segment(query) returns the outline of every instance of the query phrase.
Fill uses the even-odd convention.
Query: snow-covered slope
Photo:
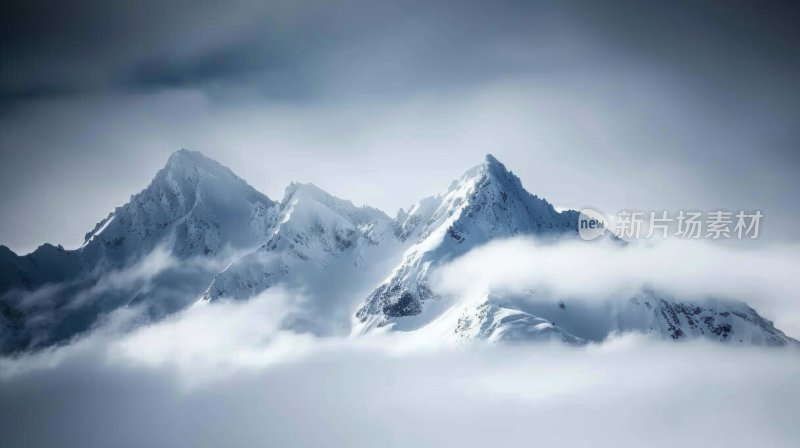
[[[798,342],[786,335],[744,303],[738,301],[713,299],[687,301],[659,295],[651,291],[644,291],[635,296],[600,302],[585,301],[580,298],[557,300],[532,293],[518,295],[484,292],[471,299],[451,299],[441,312],[415,330],[429,338],[463,341],[482,339],[493,341],[522,341],[554,339],[572,343],[598,342],[614,334],[629,332],[639,332],[677,341],[698,338],[704,338],[724,342],[776,346]]]
[[[266,242],[276,222],[278,205],[240,179],[227,168],[197,152],[180,149],[173,154],[147,187],[101,221],[86,235],[84,244],[73,251],[45,244],[29,255],[19,256],[5,247],[0,247],[0,348],[4,351],[33,346],[45,345],[67,339],[91,327],[102,314],[130,303],[147,304],[151,313],[160,314],[174,311],[201,293],[216,272],[213,263],[206,264],[187,260],[216,260],[235,252],[249,250]]]
[[[469,170],[443,194],[424,200],[399,217],[398,227],[400,236],[416,241],[404,254],[402,263],[396,267],[389,277],[372,292],[355,315],[362,324],[361,331],[391,323],[402,324],[403,318],[423,313],[426,302],[436,300],[436,294],[430,288],[428,275],[439,265],[467,252],[471,249],[493,239],[525,234],[548,238],[577,232],[577,213],[573,211],[557,212],[550,203],[527,192],[522,186],[519,179],[494,157],[488,154],[485,162]]]
[[[689,302],[675,298],[659,296],[651,291],[643,292],[640,297],[622,297],[599,304],[584,301],[579,298],[559,299],[528,293],[514,296],[494,291],[471,291],[467,297],[453,297],[440,294],[431,287],[429,277],[436,268],[491,240],[519,235],[530,235],[540,238],[576,238],[577,212],[569,210],[559,214],[549,203],[526,192],[518,179],[490,154],[484,163],[468,171],[443,194],[426,199],[398,216],[397,227],[400,238],[416,241],[403,255],[403,260],[369,296],[356,312],[352,331],[356,334],[389,331],[411,332],[424,339],[467,341],[478,339],[493,341],[524,341],[554,339],[572,343],[599,341],[614,333],[632,331],[649,333],[676,340],[699,337],[725,341],[770,345],[782,345],[793,341],[744,303],[717,299]]]
[[[545,319],[561,330],[586,341],[600,341],[612,334],[636,331],[678,341],[695,338],[704,338],[727,342],[780,346],[795,341],[787,336],[745,303],[738,301],[713,298],[686,300],[669,296],[650,290],[644,290],[632,297],[622,297],[617,300],[588,301],[577,298],[556,300],[531,292],[524,294],[510,295],[493,294],[486,298],[488,302],[504,303],[509,307]]]
[[[346,332],[354,299],[366,293],[380,278],[396,259],[402,245],[395,235],[393,221],[381,211],[370,207],[356,207],[350,202],[332,196],[311,184],[291,183],[281,204],[278,222],[268,242],[253,252],[239,259],[216,277],[204,296],[205,300],[212,301],[224,298],[245,299],[253,296],[276,284],[281,284],[302,292],[306,299],[294,317],[290,327],[319,333]]]
[[[488,294],[473,297],[450,300],[441,297],[437,303],[425,305],[435,309],[433,318],[419,316],[411,317],[419,327],[415,329],[409,327],[410,322],[396,322],[382,328],[403,329],[428,342],[468,342],[478,340],[511,343],[554,340],[574,344],[587,343],[586,339],[574,335],[547,319],[527,313]],[[376,328],[371,331],[381,331]]]
[[[246,249],[264,242],[267,238],[276,218],[277,204],[253,188],[227,168],[195,151],[179,150],[171,155],[165,167],[159,171],[146,189],[131,197],[130,202],[118,208],[86,235],[86,242],[79,250],[89,270],[102,266],[116,267],[151,251],[158,245],[165,244],[172,255],[183,258],[200,255],[212,255],[220,253],[224,248]]]

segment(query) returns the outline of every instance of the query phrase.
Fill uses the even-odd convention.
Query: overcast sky
[[[83,0],[68,3],[36,0],[8,7],[0,18],[0,242],[24,254],[45,241],[76,248],[94,224],[148,183],[172,151],[184,147],[199,150],[221,162],[273,199],[280,199],[288,181],[312,182],[338,196],[393,212],[441,189],[490,151],[520,176],[525,187],[557,205],[576,208],[589,205],[611,213],[624,209],[763,209],[765,242],[797,241],[793,225],[800,216],[800,149],[800,35],[800,9],[775,2],[679,2],[349,1],[142,1],[129,3]]]

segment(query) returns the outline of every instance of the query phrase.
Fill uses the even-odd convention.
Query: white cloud
[[[629,297],[645,287],[683,299],[702,299],[710,296],[744,301],[774,321],[777,326],[791,335],[800,335],[800,304],[796,296],[796,280],[800,267],[800,250],[794,246],[762,247],[744,249],[701,241],[672,240],[634,243],[626,246],[606,241],[564,241],[557,244],[546,244],[525,237],[494,242],[475,249],[438,270],[434,281],[438,290],[455,295],[490,289],[517,292],[528,290],[546,291],[555,297],[573,297],[585,300],[603,300]]]
[[[581,348],[543,344],[510,347],[477,345],[416,352],[394,350],[395,340],[363,343],[359,340],[302,340],[310,345],[288,343],[292,356],[268,363],[275,340],[258,326],[270,327],[266,304],[225,309],[234,315],[213,323],[207,310],[194,311],[109,344],[86,344],[55,363],[8,374],[9,363],[30,363],[30,359],[4,360],[0,392],[0,433],[5,446],[204,446],[471,446],[535,444],[558,446],[707,446],[709,441],[731,447],[796,446],[800,436],[796,421],[800,391],[795,385],[800,366],[797,350],[733,347],[703,342],[679,344],[656,341],[633,335]],[[220,375],[206,375],[225,364],[242,366]]]
[[[48,345],[60,341],[51,339],[60,324],[75,325],[70,328],[70,334],[83,332],[98,324],[118,329],[129,328],[146,316],[155,317],[166,315],[183,308],[195,302],[216,274],[222,271],[233,261],[243,256],[247,252],[224,248],[217,257],[195,257],[181,260],[170,255],[166,247],[158,246],[136,262],[110,271],[95,282],[82,278],[46,285],[33,291],[17,289],[9,291],[4,298],[24,309],[28,318],[26,330],[34,337],[34,344]],[[105,317],[104,313],[113,309],[119,309],[111,320]]]
[[[239,369],[260,367],[285,360],[301,354],[313,341],[313,336],[296,334],[282,330],[281,323],[293,307],[299,302],[299,298],[279,289],[274,289],[242,302],[199,302],[183,312],[156,323],[139,328],[109,344],[109,354],[114,361],[154,367],[168,365],[180,372],[182,379],[192,383],[229,374]]]
[[[320,338],[283,331],[280,322],[305,300],[290,290],[272,289],[246,302],[201,303],[159,322],[127,332],[113,325],[133,310],[120,310],[102,328],[67,346],[0,361],[0,446],[130,447],[149,446],[451,446],[474,447],[530,444],[558,446],[706,446],[711,443],[732,447],[797,446],[800,436],[796,421],[800,392],[795,383],[800,371],[800,357],[796,348],[771,349],[700,342],[673,343],[631,334],[582,347],[545,343],[517,346],[474,344],[467,346],[422,346],[398,333],[369,338]],[[727,248],[628,247],[622,255],[613,247],[583,243],[556,248],[519,239],[486,246],[444,268],[442,284],[460,267],[462,275],[484,285],[501,281],[520,286],[543,279],[566,292],[615,291],[628,285],[626,278],[595,262],[598,257],[619,257],[616,267],[627,267],[652,282],[665,282],[691,275],[688,266],[659,276],[652,274],[685,256],[692,259],[720,282],[698,280],[687,286],[695,292],[721,292],[724,279],[748,268],[755,288],[765,281],[788,281],[785,271],[765,269],[772,263],[791,269],[794,258],[787,252],[758,252],[757,264]],[[608,276],[578,272],[592,266]],[[727,258],[717,271],[710,265]],[[551,279],[550,271],[563,272]]]

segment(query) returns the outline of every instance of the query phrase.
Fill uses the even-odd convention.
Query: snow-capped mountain
[[[560,213],[548,202],[529,193],[523,188],[519,179],[489,154],[484,163],[469,170],[444,193],[422,201],[398,217],[399,236],[416,240],[403,255],[403,260],[367,298],[355,314],[354,333],[361,334],[388,330],[413,332],[426,339],[465,341],[480,339],[492,341],[521,341],[556,339],[571,343],[599,341],[614,333],[632,331],[655,334],[677,340],[695,337],[769,345],[782,345],[794,341],[744,303],[717,299],[689,302],[658,295],[652,291],[643,291],[639,297],[622,297],[599,304],[572,298],[566,299],[540,296],[533,292],[514,295],[492,291],[472,291],[465,297],[444,297],[430,286],[429,276],[437,267],[488,241],[520,235],[530,235],[541,239],[576,238],[578,212],[568,210]]]
[[[127,204],[117,208],[86,234],[84,245],[72,251],[46,244],[30,254],[20,257],[4,246],[0,247],[0,344],[4,351],[46,345],[66,339],[91,327],[103,313],[133,303],[148,303],[150,313],[163,314],[179,309],[192,299],[187,294],[199,295],[217,271],[215,266],[189,260],[214,260],[256,247],[266,241],[276,221],[278,204],[257,191],[222,165],[194,151],[180,150],[171,155],[166,164],[144,190],[132,196]]]
[[[291,183],[280,203],[273,202],[223,166],[197,152],[182,150],[175,152],[147,187],[96,225],[79,249],[69,250],[45,244],[29,255],[20,256],[0,245],[0,353],[36,348],[66,341],[90,329],[110,313],[123,307],[140,311],[149,319],[176,312],[197,301],[245,300],[277,285],[291,290],[298,299],[285,322],[286,328],[324,335],[403,331],[425,339],[511,341],[554,339],[577,344],[601,340],[614,332],[639,331],[673,339],[704,337],[725,341],[774,345],[794,342],[744,303],[714,299],[690,302],[649,292],[600,303],[571,298],[540,296],[533,292],[471,291],[462,297],[439,293],[431,282],[432,274],[440,267],[482,245],[498,239],[525,235],[556,244],[562,238],[577,238],[577,211],[558,212],[550,203],[525,191],[519,179],[491,155],[451,184],[445,192],[425,199],[393,218],[376,209],[334,197],[312,184]]]
[[[342,332],[346,330],[355,298],[362,296],[383,276],[399,252],[401,243],[395,234],[393,220],[379,210],[369,207],[356,207],[350,202],[337,198],[310,184],[291,183],[279,208],[279,218],[268,242],[235,262],[217,276],[204,295],[204,300],[213,301],[226,298],[247,299],[275,285],[280,284],[302,292],[307,298],[300,311],[296,313],[290,327],[319,333]]]
[[[180,258],[218,254],[225,248],[248,249],[265,241],[276,220],[277,204],[253,188],[227,168],[195,151],[179,150],[171,155],[165,167],[157,173],[154,179],[146,189],[130,198],[130,202],[118,208],[86,235],[86,242],[79,250],[89,270],[100,266],[116,267],[153,250],[158,245],[165,244],[172,255]]]
[[[368,327],[383,326],[398,319],[422,313],[426,302],[437,300],[429,284],[428,274],[439,265],[467,252],[473,248],[494,239],[524,234],[542,237],[559,237],[577,231],[577,212],[571,210],[559,213],[550,203],[527,192],[522,186],[520,180],[493,156],[487,155],[485,162],[469,170],[459,179],[453,182],[445,193],[422,201],[400,216],[398,226],[401,237],[414,238],[415,242],[404,255],[403,261],[382,284],[376,288],[356,314],[359,320]]]

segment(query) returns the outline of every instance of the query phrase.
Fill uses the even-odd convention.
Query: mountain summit
[[[555,237],[577,232],[577,214],[573,211],[559,213],[550,203],[527,192],[522,186],[520,180],[492,155],[487,155],[483,163],[470,169],[450,186],[445,193],[424,200],[411,208],[411,212],[401,217],[400,234],[416,241],[405,254],[403,262],[395,268],[389,278],[376,288],[356,314],[361,323],[383,326],[397,318],[416,315],[422,312],[424,303],[437,298],[428,283],[428,274],[439,265],[467,252],[472,248],[496,238],[504,238],[519,235],[533,235],[541,237]]]
[[[166,244],[171,254],[180,257],[215,254],[224,248],[243,249],[263,243],[274,221],[276,203],[257,191],[227,168],[195,151],[182,149],[172,154],[164,168],[159,171],[147,188],[132,197],[129,203],[119,207],[89,233],[81,251],[86,259],[93,263],[105,258],[116,267],[151,251],[159,244]]]
[[[675,340],[696,337],[770,345],[782,345],[795,342],[744,303],[710,298],[703,301],[684,301],[650,291],[597,304],[588,303],[576,298],[542,296],[534,292],[513,294],[499,291],[475,291],[471,297],[443,297],[430,286],[430,274],[438,267],[478,246],[499,238],[527,235],[541,239],[577,238],[578,212],[571,210],[558,212],[550,203],[526,191],[517,177],[492,155],[487,155],[483,163],[469,170],[442,194],[425,199],[400,216],[399,234],[413,241],[389,276],[369,294],[355,314],[354,334],[365,334],[381,329],[418,332],[423,337],[459,340],[524,341],[543,339],[557,339],[570,343],[582,343],[601,340],[616,332],[632,331],[655,334]]]
[[[73,251],[45,244],[29,255],[19,256],[4,247],[0,251],[0,347],[5,351],[28,347],[38,347],[67,339],[89,328],[104,314],[130,304],[147,305],[152,312],[159,315],[179,309],[193,298],[186,295],[201,292],[216,272],[205,272],[212,267],[199,263],[185,263],[189,258],[216,259],[230,252],[252,249],[266,242],[277,217],[277,204],[253,188],[227,168],[198,152],[183,149],[173,153],[146,188],[131,197],[129,202],[117,208],[85,235],[85,244]],[[141,278],[142,266],[152,269],[160,265],[174,265],[170,275],[154,272],[147,278]],[[105,285],[108,278],[115,278],[114,284]]]

